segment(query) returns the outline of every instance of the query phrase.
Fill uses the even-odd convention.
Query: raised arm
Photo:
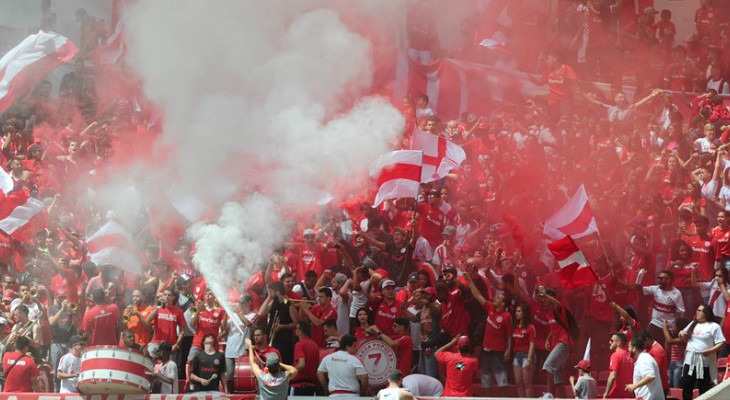
[[[486,302],[486,300],[482,295],[474,283],[469,273],[467,273],[463,275],[474,298],[482,307]]]

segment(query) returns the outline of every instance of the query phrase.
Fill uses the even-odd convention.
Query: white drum
[[[124,349],[114,346],[97,346],[88,348],[82,353],[80,374],[78,380],[78,389],[81,394],[148,394],[151,388],[150,377],[153,373],[153,360],[136,350]]]

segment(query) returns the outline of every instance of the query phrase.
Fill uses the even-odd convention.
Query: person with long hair
[[[610,302],[610,306],[619,314],[619,321],[615,331],[620,332],[625,334],[629,342],[641,329],[636,312],[632,306],[627,306],[625,309],[614,302]]]
[[[723,346],[725,339],[720,325],[716,323],[711,307],[704,304],[697,308],[694,321],[690,323],[688,327],[679,333],[679,337],[687,343],[681,381],[683,400],[691,400],[693,396],[693,391],[696,385],[701,396],[713,386],[713,379],[710,372],[711,366],[716,365],[716,354]]]
[[[372,323],[373,318],[371,312],[366,308],[359,308],[356,314],[357,325],[354,329],[354,335],[356,339],[361,340],[373,339],[377,339],[378,337],[377,333],[371,329]]]
[[[536,363],[535,347],[536,339],[536,331],[534,326],[531,322],[531,316],[529,307],[525,304],[521,304],[516,307],[515,314],[515,326],[512,332],[514,357],[513,360],[513,370],[518,393],[518,397],[532,397],[532,382],[534,370]]]

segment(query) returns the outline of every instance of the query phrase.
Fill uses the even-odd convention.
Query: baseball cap
[[[411,281],[418,281],[418,274],[414,272],[409,274],[408,279],[409,283]]]
[[[347,281],[347,277],[345,274],[341,273],[337,273],[336,275],[335,273],[334,280],[335,280],[341,284],[343,284]]]
[[[312,235],[312,236],[316,234],[315,233],[313,229],[304,229],[303,234],[301,235],[305,236]]]
[[[455,234],[456,233],[456,229],[454,226],[448,225],[443,230],[442,234],[444,235],[448,235],[450,236]]]
[[[266,354],[266,368],[268,368],[270,372],[277,372],[279,368],[279,358],[277,354],[272,352],[271,352]]]
[[[584,360],[579,361],[575,367],[573,368],[576,369],[581,369],[585,371],[590,371],[591,369],[591,364],[589,360],[583,359]]]
[[[454,266],[451,266],[444,268],[442,272],[444,274],[448,272],[450,272],[454,274],[457,274],[457,270]]]
[[[11,289],[6,289],[3,293],[2,301],[10,301],[14,300],[16,296],[15,292]]]
[[[470,340],[468,336],[460,336],[457,341],[457,348],[461,349],[467,347],[471,347],[471,345]]]
[[[395,282],[394,281],[389,279],[386,279],[382,281],[380,285],[381,289],[382,289],[389,286],[396,286]]]

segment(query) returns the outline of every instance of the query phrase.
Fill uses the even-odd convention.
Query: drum
[[[150,377],[153,372],[153,361],[138,351],[130,349],[124,349],[114,346],[97,346],[88,348],[82,353],[80,374],[78,380],[78,389],[81,394],[148,394],[151,388]]]
[[[47,393],[54,392],[54,384],[53,377],[51,373],[51,366],[44,364],[38,366],[39,377],[38,375],[39,392],[43,393]]]
[[[246,393],[251,394],[257,392],[257,382],[252,370],[248,362],[248,358],[241,357],[236,363],[233,376],[233,393]]]
[[[389,374],[396,368],[396,353],[388,344],[380,340],[369,340],[363,342],[357,349],[355,356],[360,359],[363,364],[368,375],[370,386],[376,387],[386,385]]]

